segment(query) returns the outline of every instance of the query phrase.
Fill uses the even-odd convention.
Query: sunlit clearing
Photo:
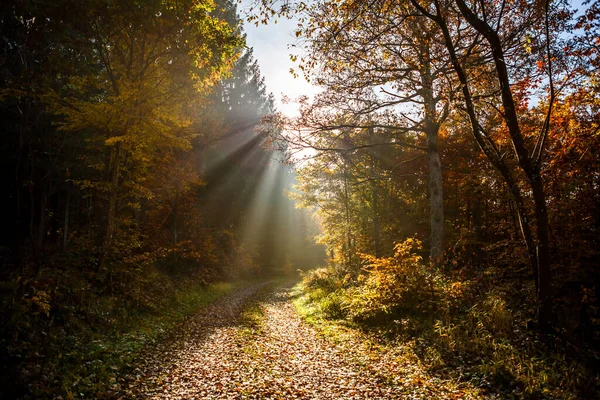
[[[256,193],[249,199],[248,214],[243,229],[243,238],[251,240],[256,239],[257,235],[264,234],[269,225],[267,212],[267,208],[272,212],[275,205],[276,198],[281,194],[276,191],[280,185],[281,176],[279,172],[282,170],[281,166],[276,164],[271,160],[269,160],[259,179],[254,191]]]
[[[314,244],[313,238],[318,233],[308,211],[297,209],[294,202],[286,194],[293,190],[294,175],[290,167],[281,162],[282,154],[265,148],[265,139],[252,130],[252,125],[244,125],[242,128],[222,138],[216,149],[211,149],[212,158],[203,160],[203,174],[207,182],[203,190],[203,203],[209,217],[207,222],[210,226],[233,230],[231,234],[238,238],[234,264],[245,270],[254,269],[271,272],[290,272],[295,268],[307,267],[323,260],[323,250]]]

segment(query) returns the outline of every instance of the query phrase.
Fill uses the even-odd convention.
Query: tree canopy
[[[137,320],[174,319],[183,304],[199,304],[209,284],[301,274],[296,305],[327,321],[412,344],[424,364],[436,365],[445,379],[490,381],[531,398],[588,396],[600,352],[600,281],[597,271],[600,241],[599,1],[585,1],[578,9],[564,0],[313,0],[252,0],[245,3],[249,13],[240,17],[235,0],[138,0],[42,1],[8,0],[0,4],[0,112],[4,130],[0,142],[0,181],[3,191],[0,287],[0,396],[42,398],[50,392],[95,397],[116,376],[98,354],[109,356],[99,343],[126,341]],[[318,87],[318,94],[297,99],[298,116],[280,113],[260,68],[253,49],[248,47],[242,19],[258,24],[289,17],[296,22],[292,75]],[[544,379],[553,365],[565,376]],[[133,355],[148,337],[130,342]]]

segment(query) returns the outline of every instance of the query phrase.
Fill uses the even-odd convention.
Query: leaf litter
[[[109,397],[121,399],[377,399],[396,399],[465,398],[456,387],[424,376],[417,364],[399,362],[393,353],[373,350],[374,345],[359,336],[345,335],[334,340],[320,333],[299,317],[292,302],[289,287],[276,286],[260,283],[237,291],[217,301],[184,322],[169,339],[152,349],[148,349],[139,366],[131,373],[122,377]],[[259,321],[254,320],[250,327],[244,324],[243,313],[251,304],[259,305],[261,312]]]

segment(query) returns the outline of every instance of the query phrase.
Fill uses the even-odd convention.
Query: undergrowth
[[[245,283],[208,283],[202,279],[188,276],[178,278],[172,273],[155,268],[147,270],[130,285],[111,292],[96,290],[83,275],[79,278],[53,270],[30,282],[16,281],[2,284],[2,300],[3,318],[11,322],[2,327],[2,388],[0,395],[9,398],[101,398],[118,385],[116,377],[134,369],[142,350],[161,339],[189,315]]]
[[[364,266],[361,271],[350,272],[335,266],[317,269],[304,274],[302,282],[296,287],[296,307],[304,319],[316,326],[325,334],[335,339],[338,335],[366,334],[381,344],[380,349],[399,347],[409,350],[402,357],[416,357],[430,376],[461,382],[478,389],[481,396],[492,395],[504,398],[554,399],[597,398],[600,393],[600,379],[597,373],[557,345],[559,339],[550,337],[540,338],[531,328],[527,311],[518,311],[509,302],[513,291],[532,291],[527,287],[509,287],[497,279],[498,272],[490,269],[468,279],[452,279],[448,273],[435,272],[425,266],[416,252],[421,245],[417,241],[409,240],[397,245],[394,257],[384,258],[363,256]],[[527,310],[527,306],[521,304],[518,310]]]

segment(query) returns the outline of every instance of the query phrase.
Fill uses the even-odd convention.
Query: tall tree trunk
[[[552,327],[550,262],[549,251],[548,220],[544,187],[535,148],[531,153],[527,148],[520,127],[513,96],[510,87],[509,75],[504,55],[504,50],[498,33],[485,21],[480,19],[467,5],[463,0],[455,0],[460,12],[470,25],[486,38],[490,46],[501,91],[502,103],[504,110],[503,118],[508,129],[516,156],[520,167],[525,173],[531,189],[534,203],[535,225],[537,238],[536,255],[537,265],[533,266],[537,292],[537,309],[539,329],[543,332],[549,332]],[[551,108],[548,112],[547,122],[549,122]],[[553,98],[551,97],[549,106],[552,107]],[[548,3],[546,3],[546,18],[548,11]],[[552,77],[550,73],[550,82],[552,91]],[[542,147],[538,150],[541,156]]]
[[[344,193],[345,209],[346,229],[347,251],[347,267],[351,269],[352,263],[352,234],[350,226],[350,205],[349,192],[348,175],[346,165],[345,166],[346,161],[344,159]]]
[[[173,211],[173,244],[177,246],[178,240],[178,214],[179,192],[179,185],[180,184],[176,183],[176,188],[174,200]]]
[[[375,257],[381,257],[380,242],[380,227],[379,214],[378,197],[377,184],[372,178],[371,183],[372,200],[373,222],[373,229],[374,247]]]
[[[481,188],[477,184],[471,194],[473,201],[472,211],[473,227],[472,227],[474,242],[469,244],[470,251],[472,255],[474,264],[479,268],[482,258],[481,242],[483,241],[482,228],[484,218],[482,208],[482,202],[483,198]]]
[[[64,251],[67,249],[68,243],[69,221],[70,217],[70,212],[71,194],[68,186],[67,185],[66,195],[66,199],[64,215],[63,231],[62,246],[62,250]]]
[[[29,145],[29,169],[30,167],[28,187],[29,199],[29,237],[31,242],[35,264],[35,275],[39,274],[41,267],[41,250],[39,246],[38,235],[36,234],[35,217],[35,211],[36,207],[34,185],[34,172],[35,168],[34,157],[31,142]]]
[[[442,268],[444,261],[444,208],[443,193],[442,170],[438,140],[439,124],[437,120],[436,103],[433,86],[433,78],[431,74],[430,58],[428,45],[425,42],[423,49],[422,67],[420,71],[422,87],[422,96],[424,101],[425,127],[425,131],[427,142],[427,152],[429,175],[430,228],[430,265],[437,269]]]
[[[444,262],[444,206],[443,199],[442,170],[438,147],[438,138],[436,133],[427,135],[428,148],[427,153],[428,157],[429,177],[430,217],[431,241],[430,258],[430,262],[433,267],[440,268]]]
[[[541,177],[536,168],[531,177],[532,194],[534,199],[536,224],[537,244],[537,274],[536,278],[537,282],[537,304],[538,322],[542,331],[547,333],[551,330],[553,323],[551,277],[549,246],[549,237],[548,233],[549,229],[548,218],[545,194]]]
[[[102,244],[100,257],[98,265],[98,269],[103,268],[107,257],[109,255],[112,244],[114,234],[118,192],[119,178],[121,159],[121,147],[119,143],[115,147],[113,161],[111,171],[111,181],[107,212],[105,229]]]
[[[381,257],[380,240],[380,226],[379,213],[378,190],[376,178],[376,170],[375,159],[371,157],[371,177],[370,181],[372,198],[373,226],[374,253],[377,258]],[[374,134],[373,128],[371,128],[370,131],[372,138]]]
[[[46,235],[47,209],[49,192],[48,194],[46,190],[46,185],[42,184],[40,190],[39,218],[38,222],[37,233],[37,246],[41,253],[44,246]]]
[[[535,282],[537,299],[536,304],[539,328],[543,332],[551,331],[552,324],[551,282],[548,232],[548,221],[543,182],[539,170],[539,157],[542,153],[544,137],[540,136],[539,155],[535,150],[531,152],[527,149],[520,127],[514,101],[510,87],[510,82],[502,45],[498,32],[485,21],[480,19],[463,0],[454,0],[466,22],[487,40],[494,63],[504,110],[502,117],[506,124],[520,169],[525,173],[531,190],[534,206],[536,238],[532,234],[523,192],[519,187],[514,175],[493,141],[485,135],[477,118],[466,74],[459,60],[445,17],[446,12],[438,0],[434,2],[436,9],[435,15],[431,13],[416,0],[411,0],[412,5],[424,15],[436,22],[442,31],[445,44],[450,56],[452,64],[460,81],[465,104],[475,139],[491,163],[496,167],[503,177],[515,201],[522,234],[526,243]],[[551,109],[550,108],[543,128],[547,129]],[[550,106],[553,100],[551,96]]]

